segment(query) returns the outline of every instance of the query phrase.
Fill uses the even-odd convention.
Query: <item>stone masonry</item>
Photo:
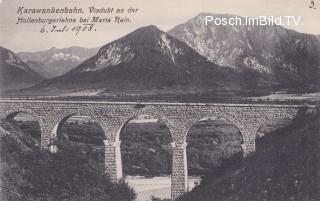
[[[105,144],[105,172],[115,181],[122,178],[122,167],[119,134],[121,129],[127,121],[139,115],[150,115],[163,121],[169,129],[172,135],[173,142],[171,143],[173,154],[171,192],[173,201],[188,190],[187,174],[186,136],[190,128],[198,121],[203,118],[210,117],[222,118],[235,124],[239,129],[242,135],[243,140],[242,149],[245,156],[255,151],[255,143],[256,133],[260,126],[269,119],[278,118],[284,118],[293,119],[302,106],[286,105],[235,104],[216,104],[184,103],[145,103],[123,102],[65,101],[16,100],[0,100],[0,118],[11,118],[20,112],[25,112],[31,114],[39,123],[41,131],[41,146],[46,149],[53,150],[54,142],[57,137],[57,127],[73,115],[89,116],[99,122],[104,131],[106,137]]]

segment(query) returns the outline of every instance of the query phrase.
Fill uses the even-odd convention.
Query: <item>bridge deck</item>
[[[52,103],[73,104],[101,104],[116,105],[161,105],[182,106],[207,106],[228,107],[256,107],[285,108],[300,108],[305,107],[314,108],[318,106],[316,105],[302,104],[301,105],[271,104],[258,104],[254,103],[250,104],[240,104],[234,103],[236,104],[230,103],[227,104],[223,103],[180,103],[158,102],[120,102],[104,101],[100,100],[94,101],[83,101],[61,100],[42,100],[32,99],[34,100],[26,99],[27,100],[19,99],[0,99],[0,103],[33,103],[37,102],[40,103]]]

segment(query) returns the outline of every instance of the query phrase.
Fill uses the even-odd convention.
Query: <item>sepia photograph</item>
[[[0,0],[0,201],[320,201],[320,0],[114,0]]]

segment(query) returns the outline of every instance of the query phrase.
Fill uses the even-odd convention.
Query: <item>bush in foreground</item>
[[[0,166],[2,189],[3,195],[1,196],[2,201],[133,201],[136,196],[133,190],[124,182],[120,182],[115,184],[111,182],[107,175],[103,175],[97,170],[96,165],[88,156],[88,149],[85,153],[79,147],[73,146],[68,143],[63,143],[60,147],[60,151],[55,154],[40,150],[30,145],[30,139],[27,133],[23,133],[24,139],[19,138],[21,130],[6,121],[1,127],[6,127],[7,132],[1,129],[0,141],[1,153],[1,168]]]

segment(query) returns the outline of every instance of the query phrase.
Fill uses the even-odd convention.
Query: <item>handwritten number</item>
[[[317,6],[319,2],[314,0],[310,1],[309,9],[310,8],[317,9]]]
[[[311,3],[309,7],[309,8],[313,8],[315,5],[315,1],[311,1],[310,3]]]
[[[40,33],[42,33],[46,32],[46,25],[43,25],[43,26],[40,31]]]
[[[94,24],[84,24],[85,26],[89,26],[88,31],[92,31],[94,27]]]

